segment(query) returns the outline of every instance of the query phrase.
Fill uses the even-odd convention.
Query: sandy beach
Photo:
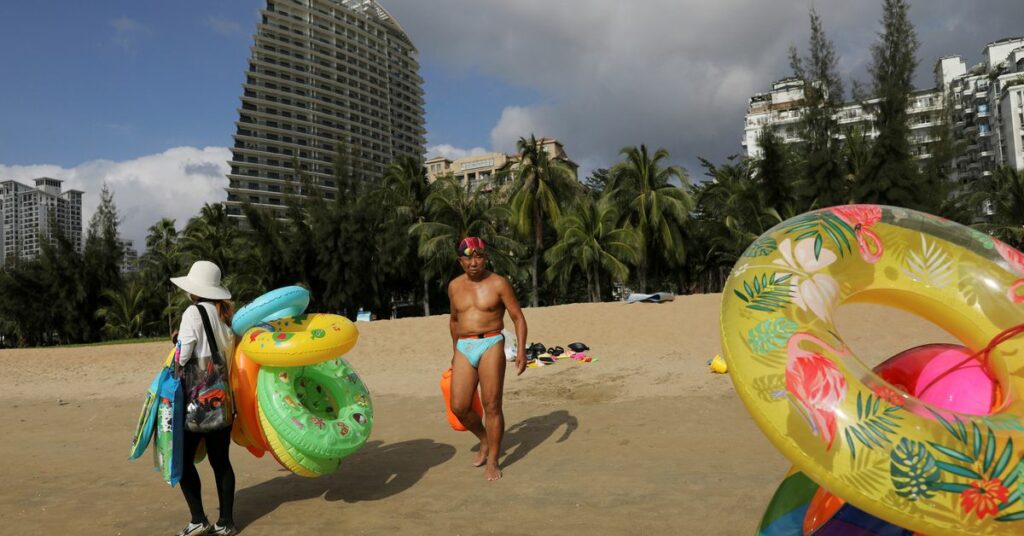
[[[768,501],[790,463],[762,436],[733,390],[729,376],[710,374],[704,363],[719,351],[719,295],[696,295],[663,304],[580,304],[526,310],[531,340],[552,346],[584,341],[598,361],[586,365],[566,360],[506,380],[504,480],[490,484],[472,464],[474,437],[448,428],[438,382],[451,357],[447,316],[360,323],[360,342],[347,358],[372,391],[376,418],[371,441],[332,475],[312,480],[290,474],[268,456],[259,460],[237,446],[231,450],[237,482],[235,518],[243,534],[684,534],[717,535],[752,534]],[[129,463],[127,453],[144,393],[170,347],[168,343],[0,351],[0,424],[5,432],[0,448],[0,523],[20,534],[145,535],[174,533],[188,520],[187,509],[178,489],[170,489],[153,470],[149,454]],[[876,306],[853,305],[841,308],[837,323],[846,342],[871,365],[917,344],[952,341],[943,331],[902,313]],[[200,466],[208,515],[216,517],[216,497],[209,465]]]

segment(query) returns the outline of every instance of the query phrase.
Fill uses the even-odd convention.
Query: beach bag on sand
[[[164,481],[173,487],[179,482],[182,473],[184,442],[184,395],[180,380],[179,374],[173,372],[161,376],[161,381],[158,396],[156,432],[156,442],[154,452],[154,466],[159,470]],[[177,359],[176,354],[172,367],[176,367]]]
[[[234,417],[234,405],[230,394],[228,370],[226,362],[217,345],[207,312],[203,306],[197,306],[204,326],[206,338],[211,350],[211,357],[205,370],[199,368],[198,359],[194,359],[185,365],[183,377],[186,390],[185,426],[190,432],[205,433],[222,429],[231,425]]]

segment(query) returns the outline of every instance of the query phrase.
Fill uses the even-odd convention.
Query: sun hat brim
[[[226,288],[198,283],[191,280],[186,276],[174,277],[170,279],[172,283],[187,292],[201,298],[217,300],[226,300],[231,298],[231,293]]]

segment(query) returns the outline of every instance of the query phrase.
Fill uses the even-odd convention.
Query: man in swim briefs
[[[474,466],[485,465],[485,477],[489,480],[498,480],[502,475],[498,463],[504,429],[502,406],[503,387],[506,365],[502,332],[504,315],[507,311],[514,324],[518,343],[516,358],[517,375],[521,375],[526,368],[525,343],[527,336],[527,323],[511,286],[507,279],[486,269],[487,254],[485,244],[480,238],[467,237],[458,244],[459,263],[465,273],[450,282],[448,291],[451,307],[450,327],[454,349],[452,365],[451,406],[453,412],[467,429],[474,433],[480,440],[480,451]],[[471,409],[472,399],[479,383],[484,411],[484,421]]]

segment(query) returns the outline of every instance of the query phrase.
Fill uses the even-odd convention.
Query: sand
[[[481,469],[472,467],[474,437],[448,428],[437,381],[451,358],[447,316],[360,323],[361,340],[347,358],[372,391],[376,423],[370,442],[330,476],[310,480],[290,474],[269,457],[258,459],[236,446],[231,450],[237,478],[236,521],[244,534],[678,534],[727,535],[752,533],[789,464],[759,431],[734,392],[729,376],[710,374],[704,363],[719,351],[719,295],[697,295],[662,304],[581,304],[525,310],[530,327],[529,340],[564,346],[573,341],[587,342],[598,361],[587,365],[566,361],[507,378],[504,480],[485,482]],[[180,490],[168,488],[153,470],[149,453],[131,463],[126,456],[144,393],[170,347],[168,342],[130,345],[1,351],[0,356],[0,426],[5,431],[0,447],[0,523],[20,534],[173,534],[189,519]],[[846,341],[871,364],[919,343],[951,341],[943,331],[905,314],[877,306],[855,305],[841,308],[837,322]],[[205,462],[200,468],[207,514],[216,518],[217,505],[211,470]]]

